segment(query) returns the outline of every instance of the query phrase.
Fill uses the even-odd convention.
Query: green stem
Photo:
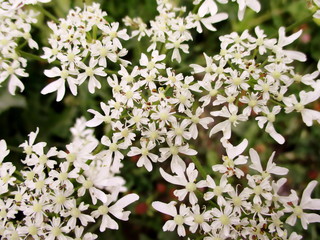
[[[191,159],[200,173],[203,179],[206,179],[207,175],[206,171],[205,170],[200,162],[196,156],[190,156]]]
[[[286,28],[286,32],[288,32],[298,27],[304,23],[309,21],[313,18],[313,14],[310,15],[302,19],[301,20],[296,22],[297,23],[294,23],[288,27]]]
[[[48,61],[36,55],[26,52],[22,51],[23,50],[18,50],[18,53],[23,57],[28,58],[42,62],[46,62]]]
[[[234,70],[235,70],[235,68],[233,64],[231,63],[230,58],[227,62],[230,67]]]
[[[7,148],[11,151],[19,153],[23,153],[23,150],[20,148],[12,146],[7,146]]]
[[[287,107],[286,106],[286,105],[279,102],[271,98],[270,97],[270,101],[275,104],[281,106],[283,108]]]
[[[182,119],[191,119],[189,117],[178,114],[174,114],[175,117]]]
[[[98,26],[94,25],[92,31],[93,29],[93,31],[92,35],[94,40],[96,40],[97,36],[97,27]]]
[[[192,11],[193,14],[197,14],[198,11],[200,7],[203,3],[203,1],[202,1],[197,5],[195,5]]]
[[[105,72],[109,74],[117,74],[117,71],[106,69],[104,69]]]
[[[57,18],[49,12],[43,8],[43,7],[39,5],[35,5],[34,7],[44,15],[46,16],[56,23],[59,23],[59,19]]]

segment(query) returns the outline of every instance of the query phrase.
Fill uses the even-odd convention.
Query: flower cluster
[[[132,32],[132,37],[138,36],[138,41],[144,36],[150,37],[150,46],[146,49],[149,52],[159,49],[172,51],[171,60],[175,60],[180,63],[181,61],[181,52],[185,53],[189,53],[189,46],[187,42],[193,39],[190,31],[195,28],[198,33],[203,33],[202,25],[207,29],[211,31],[217,31],[213,24],[229,18],[226,13],[218,13],[217,7],[215,10],[211,9],[210,12],[205,12],[200,9],[198,14],[192,13],[190,10],[185,17],[182,13],[186,12],[186,7],[177,7],[169,1],[157,0],[158,5],[157,9],[159,14],[154,20],[150,21],[150,28],[139,18],[132,19],[127,16],[124,20],[126,26],[129,26],[134,29]]]
[[[27,141],[20,145],[26,156],[21,162],[27,167],[18,172],[12,162],[2,162],[9,153],[5,140],[0,140],[0,231],[1,239],[25,239],[30,237],[34,239],[83,239],[96,239],[97,235],[84,230],[85,227],[101,218],[100,231],[107,229],[118,229],[118,223],[112,218],[127,221],[130,211],[124,211],[125,207],[138,199],[138,195],[131,193],[119,199],[119,193],[125,191],[124,179],[111,170],[105,151],[94,152],[99,141],[93,136],[93,131],[85,128],[85,119],[78,119],[75,126],[71,130],[73,137],[72,142],[66,146],[66,150],[58,151],[56,147],[52,147],[47,150],[45,142],[35,142],[39,130],[30,133]]]
[[[193,4],[201,6],[199,8],[199,9],[198,13],[200,17],[204,16],[206,13],[210,12],[214,12],[218,10],[218,7],[215,1],[216,1],[221,4],[226,4],[231,1],[229,0],[203,0],[205,1],[199,0],[194,0]],[[259,12],[261,8],[261,6],[258,0],[231,0],[232,2],[236,1],[239,6],[238,15],[239,20],[243,20],[246,8],[248,7],[254,11]]]
[[[319,19],[320,19],[320,1],[318,0],[313,0],[313,4],[316,10],[313,16],[314,18]]]
[[[123,48],[120,40],[128,40],[129,36],[126,33],[126,29],[119,30],[119,23],[115,22],[109,23],[105,18],[108,14],[101,10],[99,4],[96,3],[90,6],[85,6],[84,10],[78,8],[71,10],[65,19],[60,19],[58,24],[50,21],[48,25],[53,32],[48,40],[50,47],[43,47],[44,53],[41,58],[47,59],[50,63],[57,60],[61,66],[43,71],[47,77],[54,78],[58,77],[58,79],[50,83],[40,93],[45,94],[57,91],[57,101],[61,101],[65,94],[65,84],[68,83],[70,90],[73,95],[77,95],[77,87],[86,82],[90,93],[94,93],[96,88],[101,89],[101,84],[98,79],[106,76],[108,71],[107,67],[107,63],[120,63],[126,66],[128,62],[122,59],[127,53],[127,49]]]
[[[161,163],[160,174],[168,182],[182,187],[172,192],[178,200],[167,203],[156,201],[151,204],[155,209],[174,218],[163,225],[163,231],[177,231],[179,236],[187,236],[186,225],[190,233],[204,234],[204,239],[302,239],[296,232],[290,233],[285,229],[285,224],[294,225],[298,217],[306,230],[308,223],[320,222],[320,216],[305,210],[319,210],[320,199],[312,199],[311,194],[317,183],[313,181],[306,187],[300,200],[294,190],[284,194],[285,178],[274,180],[273,175],[282,176],[287,174],[289,170],[275,165],[273,153],[264,169],[256,151],[250,148],[248,156],[242,155],[249,143],[245,139],[237,146],[231,145],[232,127],[253,117],[277,143],[283,144],[286,140],[276,129],[276,118],[279,113],[301,112],[303,122],[310,127],[314,121],[320,122],[320,113],[306,106],[320,98],[319,62],[318,70],[310,74],[300,75],[293,66],[294,61],[306,62],[306,57],[303,53],[284,49],[301,36],[302,30],[287,37],[284,26],[279,29],[278,39],[268,38],[262,29],[256,26],[254,37],[247,30],[240,34],[234,32],[220,37],[221,49],[219,54],[213,55],[203,52],[206,66],[191,63],[189,70],[182,73],[174,68],[189,52],[194,35],[202,33],[204,28],[215,32],[214,24],[228,18],[227,13],[218,13],[218,3],[225,4],[236,1],[239,5],[238,18],[242,20],[247,6],[258,13],[261,4],[256,0],[193,0],[194,11],[187,11],[187,7],[178,7],[169,0],[157,0],[159,14],[147,24],[139,18],[124,18],[124,24],[132,29],[129,35],[117,22],[110,22],[106,12],[102,11],[99,4],[85,5],[83,10],[77,7],[69,12],[66,18],[48,24],[53,33],[48,40],[50,46],[44,48],[42,58],[55,66],[43,72],[52,81],[42,90],[42,94],[57,92],[57,102],[64,98],[67,84],[72,94],[77,95],[79,85],[84,85],[92,95],[104,84],[108,84],[112,97],[100,103],[100,109],[88,109],[93,116],[88,122],[81,118],[71,130],[73,139],[63,152],[54,147],[48,149],[45,142],[36,142],[38,130],[29,134],[29,140],[20,145],[26,155],[22,162],[26,167],[19,173],[11,162],[2,162],[9,152],[4,141],[0,140],[0,235],[5,239],[33,238],[66,239],[76,238],[96,239],[97,235],[84,231],[85,227],[100,219],[100,231],[119,228],[114,218],[127,221],[130,211],[124,211],[124,207],[139,199],[138,195],[131,193],[119,199],[119,195],[126,190],[124,179],[119,176],[125,157],[136,157],[138,167],[143,167],[150,172]],[[195,156],[199,153],[195,149],[202,129],[209,129],[208,137],[222,131],[221,143],[227,152],[220,163],[211,167],[214,174],[207,174]],[[27,63],[16,54],[14,62],[10,62],[17,45],[12,37],[3,42],[0,38],[0,48],[7,56],[1,62],[0,69],[9,68],[1,73],[0,83],[10,76],[9,83],[10,92],[23,85],[16,75],[27,76],[23,69]],[[147,43],[139,58],[131,61],[124,59],[128,52],[124,43],[135,36],[139,42],[143,38]],[[15,33],[11,20],[5,20],[2,24],[6,33],[1,35],[5,37]],[[97,127],[101,125],[106,126],[100,141],[95,138],[92,130],[85,127]],[[250,173],[241,168],[250,160]],[[23,10],[19,7],[21,1],[16,1],[15,13]],[[37,47],[36,43],[28,38],[29,47]],[[1,7],[8,12],[11,7],[3,3]],[[20,21],[20,17],[11,16],[14,21]],[[202,180],[197,179],[200,171]],[[18,30],[18,22],[13,22]],[[17,64],[17,70],[12,69]],[[23,1],[33,3],[37,1]]]
[[[259,27],[255,27],[255,38],[246,31],[239,35],[235,32],[221,37],[221,49],[220,53],[212,57],[205,55],[206,67],[195,64],[191,65],[195,73],[205,74],[200,84],[205,90],[205,95],[199,100],[203,103],[202,107],[207,106],[213,98],[212,106],[221,106],[218,111],[212,111],[211,115],[215,117],[222,117],[227,119],[215,125],[210,131],[210,135],[222,130],[224,138],[229,139],[231,136],[231,125],[235,126],[242,121],[247,121],[249,117],[254,116],[257,121],[260,128],[265,126],[265,131],[280,144],[284,144],[285,140],[283,136],[277,132],[274,126],[276,120],[276,116],[284,109],[286,114],[293,111],[301,113],[303,122],[308,126],[312,126],[314,119],[320,123],[320,112],[306,108],[306,105],[317,100],[320,96],[320,91],[319,70],[309,74],[301,75],[295,71],[293,66],[291,65],[294,60],[305,61],[306,57],[303,53],[290,50],[286,50],[283,48],[296,40],[301,35],[302,30],[289,36],[285,36],[285,30],[282,26],[279,30],[279,39],[269,39]],[[305,87],[302,89],[311,89],[307,92],[303,90],[299,92],[299,99],[294,93],[295,87],[301,85]]]
[[[48,2],[51,0],[31,1],[23,1],[19,0],[11,1],[7,1],[1,0],[0,3],[0,71],[0,84],[7,80],[8,80],[8,90],[10,94],[14,95],[17,88],[19,88],[22,92],[24,89],[24,85],[19,78],[24,77],[28,77],[28,73],[25,72],[27,62],[26,58],[22,57],[20,51],[22,46],[27,43],[30,48],[38,49],[38,45],[32,38],[30,33],[31,29],[31,25],[37,22],[37,18],[38,13],[32,10],[28,10],[23,6],[30,4],[37,4],[37,2]],[[26,42],[24,43],[18,42],[22,39]]]
[[[167,221],[163,227],[163,231],[172,231],[176,230],[179,236],[186,236],[186,226],[190,233],[203,232],[204,239],[208,240],[217,239],[261,239],[265,240],[272,239],[283,239],[298,240],[303,237],[294,232],[290,233],[286,230],[286,224],[293,226],[299,218],[304,229],[306,229],[309,223],[320,222],[320,215],[305,210],[320,210],[320,199],[312,199],[311,194],[317,184],[316,180],[310,182],[304,191],[300,200],[295,190],[291,190],[289,195],[284,195],[284,185],[288,179],[282,178],[275,180],[271,177],[275,175],[281,176],[288,174],[288,169],[276,165],[273,161],[274,153],[270,157],[266,167],[263,167],[260,159],[255,149],[250,149],[250,158],[241,154],[249,143],[245,140],[240,144],[234,147],[229,143],[225,143],[227,156],[223,156],[223,164],[213,166],[212,171],[222,173],[219,180],[215,180],[209,175],[203,180],[197,182],[198,172],[193,163],[189,164],[187,168],[180,168],[175,175],[171,175],[160,169],[161,174],[166,181],[181,187],[173,192],[180,202],[173,201],[166,203],[156,201],[152,203],[153,208],[162,213],[169,215],[174,218]],[[246,164],[249,158],[251,162],[252,173],[245,173],[237,165]],[[246,178],[246,184],[240,184],[233,186],[234,178]],[[204,186],[206,190],[203,194]]]

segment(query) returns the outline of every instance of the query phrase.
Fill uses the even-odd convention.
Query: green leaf
[[[0,95],[0,113],[1,113],[7,110],[12,107],[26,108],[26,98],[20,95],[10,95],[8,91],[4,90]]]

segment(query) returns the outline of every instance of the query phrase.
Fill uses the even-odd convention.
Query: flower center
[[[204,219],[202,215],[198,214],[197,213],[194,217],[194,222],[198,224],[200,224],[204,222]]]
[[[220,196],[222,193],[222,188],[220,186],[216,186],[214,190],[214,194],[217,196]]]
[[[294,215],[295,215],[300,218],[303,212],[303,210],[300,206],[296,206],[293,210]]]
[[[93,182],[91,180],[87,180],[83,183],[83,187],[87,189],[91,188],[93,186]]]
[[[45,181],[41,180],[39,182],[38,180],[35,184],[36,189],[39,190],[43,188],[45,183],[43,182]]]
[[[67,154],[66,158],[68,162],[74,162],[76,158],[76,155],[74,153],[71,153]]]
[[[66,70],[62,70],[60,76],[61,74],[61,78],[64,79],[65,79],[69,76],[69,72]]]
[[[147,156],[149,152],[147,148],[143,148],[141,149],[141,153],[143,156]]]
[[[98,210],[101,215],[105,215],[109,212],[109,208],[107,206],[103,205],[101,206],[99,206]]]
[[[31,226],[29,226],[28,229],[28,233],[31,235],[37,235],[38,231],[37,227],[33,225]]]
[[[223,214],[223,215],[219,217],[220,222],[224,225],[229,225],[230,223],[230,219],[227,215]]]
[[[268,121],[272,123],[275,121],[275,115],[273,113],[269,113],[267,116]]]
[[[216,89],[212,89],[211,91],[210,89],[209,95],[212,97],[216,96],[218,92]]]
[[[63,195],[58,195],[56,198],[56,203],[61,204],[62,204],[66,201],[66,197]]]
[[[39,158],[39,162],[40,164],[44,164],[47,163],[48,158],[47,157],[46,155],[41,155]]]
[[[297,105],[296,103],[294,107],[297,112],[301,112],[304,108],[304,105],[300,103],[297,103]]]
[[[168,119],[169,115],[167,112],[162,112],[159,114],[160,120],[164,121]]]
[[[59,174],[58,179],[59,181],[63,181],[67,180],[68,176],[68,173],[66,172],[62,172],[60,173]]]
[[[194,192],[197,188],[196,189],[196,184],[192,182],[188,182],[190,183],[187,183],[186,188],[188,192]]]
[[[240,197],[238,196],[233,197],[232,199],[234,206],[239,207],[242,205],[242,201]]]
[[[254,188],[253,190],[256,195],[261,195],[261,194],[263,191],[262,187],[260,185],[255,187]]]
[[[179,215],[176,215],[174,218],[175,223],[178,225],[182,225],[184,223],[184,219],[183,216]]]
[[[233,79],[233,81],[234,85],[239,86],[243,81],[241,78],[237,77]]]
[[[113,152],[114,152],[118,150],[118,145],[115,143],[111,143],[109,149]]]
[[[71,213],[72,217],[78,218],[81,214],[81,211],[77,208],[72,208]]]
[[[174,155],[178,155],[179,152],[177,147],[175,146],[171,146],[170,149],[171,154]]]
[[[94,74],[93,68],[89,67],[88,66],[85,70],[86,75],[90,77],[92,77]]]
[[[179,127],[175,128],[175,133],[177,136],[181,136],[183,133],[183,129]]]
[[[232,123],[236,122],[237,120],[237,115],[233,114],[229,117],[229,121]]]
[[[40,203],[35,203],[33,206],[33,211],[37,213],[40,213],[42,210],[43,205]]]
[[[127,95],[125,95],[127,99],[131,99],[133,96],[133,92],[129,90],[126,94]]]
[[[58,227],[53,227],[51,231],[52,235],[56,237],[61,235],[62,233],[61,229]]]
[[[199,117],[195,116],[193,116],[192,115],[191,120],[193,123],[198,124],[200,120]]]

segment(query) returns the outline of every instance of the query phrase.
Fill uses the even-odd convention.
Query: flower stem
[[[286,28],[286,32],[288,32],[298,27],[304,23],[309,21],[313,18],[313,14],[310,15],[302,19],[301,20],[294,23]]]
[[[22,51],[23,50],[18,50],[18,53],[23,57],[28,58],[42,62],[46,62],[48,61],[36,55],[26,52]]]
[[[7,146],[7,148],[11,151],[19,153],[23,153],[22,149],[17,147],[11,146]]]
[[[35,5],[35,8],[39,11],[44,15],[46,16],[56,23],[60,23],[59,22],[58,18],[57,18],[48,11],[43,8],[43,7],[39,5]]]
[[[205,170],[200,162],[196,156],[190,156],[191,159],[200,173],[203,179],[206,179],[207,175],[206,171]]]

